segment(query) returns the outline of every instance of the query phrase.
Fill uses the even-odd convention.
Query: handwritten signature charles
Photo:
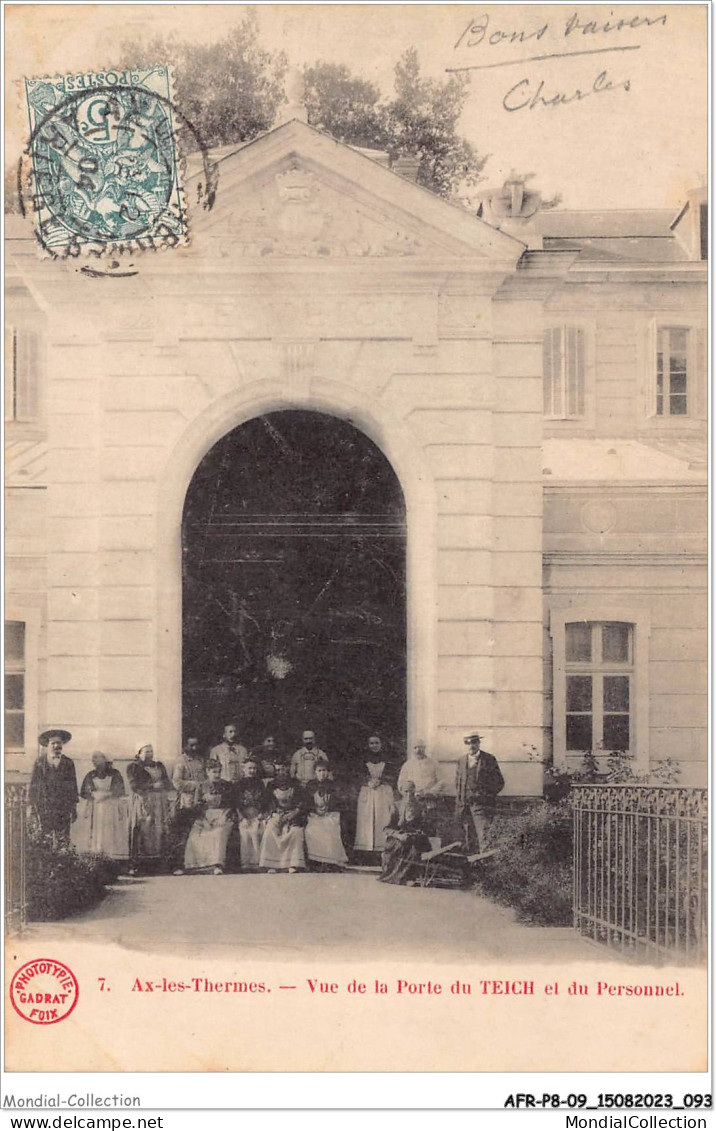
[[[541,22],[537,26],[508,29],[497,26],[492,16],[486,12],[470,19],[454,46],[456,51],[470,51],[471,60],[445,68],[451,73],[517,66],[560,59],[616,52],[632,52],[641,50],[641,43],[620,42],[624,33],[666,26],[667,13],[614,18],[611,11],[608,19],[583,19],[576,11],[564,19]],[[530,111],[544,107],[557,107],[579,102],[594,95],[619,91],[630,92],[631,78],[613,79],[606,69],[600,69],[596,76],[566,90],[559,90],[556,83],[550,88],[545,80],[526,76],[513,83],[503,96],[502,105],[507,112]],[[535,53],[526,55],[518,49],[527,44]],[[514,49],[504,58],[505,47]]]
[[[527,78],[523,78],[512,86],[503,97],[502,104],[506,111],[513,112],[525,109],[533,110],[542,106],[559,106],[582,100],[592,95],[623,89],[627,93],[631,88],[631,79],[614,82],[609,78],[607,71],[603,70],[597,74],[590,86],[586,90],[579,87],[567,92],[557,91],[553,93],[547,89],[544,79],[536,83]]]

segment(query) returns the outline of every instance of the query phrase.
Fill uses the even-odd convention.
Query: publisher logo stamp
[[[51,1025],[63,1020],[75,1009],[79,994],[79,987],[74,974],[64,963],[52,959],[40,958],[23,964],[15,973],[10,984],[10,998],[15,1011],[25,1020],[37,1025]]]

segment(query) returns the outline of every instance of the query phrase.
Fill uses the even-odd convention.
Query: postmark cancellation
[[[60,75],[23,80],[29,126],[29,138],[18,179],[23,207],[34,215],[36,235],[44,251],[54,257],[69,258],[169,248],[188,242],[186,207],[182,189],[181,163],[176,140],[177,111],[172,99],[171,67],[160,65]]]

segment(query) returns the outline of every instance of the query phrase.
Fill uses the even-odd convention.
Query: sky
[[[389,92],[395,63],[406,47],[416,46],[424,72],[438,78],[452,68],[469,68],[470,89],[461,123],[462,133],[488,158],[482,188],[498,187],[511,172],[535,174],[530,183],[547,197],[559,192],[564,208],[678,208],[688,190],[704,182],[707,168],[707,5],[676,4],[618,5],[301,4],[257,5],[262,40],[269,49],[283,49],[296,68],[319,59],[343,63]],[[246,4],[10,5],[6,7],[6,155],[11,161],[24,144],[20,77],[104,69],[112,66],[112,44],[163,33],[207,44],[217,39],[247,11]]]

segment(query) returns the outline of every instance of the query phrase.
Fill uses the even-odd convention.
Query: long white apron
[[[306,853],[309,859],[318,862],[338,865],[347,863],[347,857],[341,837],[340,824],[340,813],[333,811],[322,814],[314,813],[309,815],[305,831]]]
[[[386,843],[385,827],[388,823],[394,810],[394,792],[392,786],[380,781],[385,763],[366,763],[371,780],[381,782],[376,785],[366,784],[360,790],[357,803],[355,846],[356,850],[373,852],[382,850]]]

